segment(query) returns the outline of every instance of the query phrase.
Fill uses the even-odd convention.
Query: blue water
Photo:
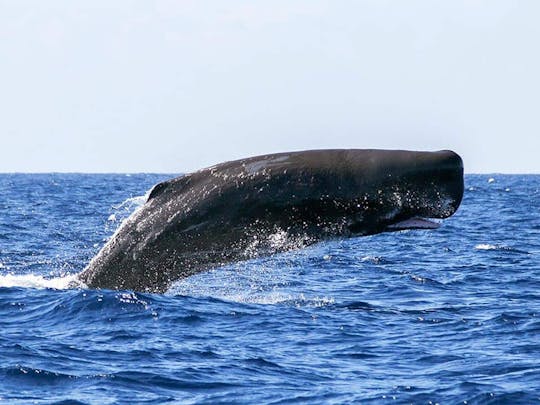
[[[72,276],[81,270],[128,214],[144,201],[143,195],[153,184],[171,176],[153,175],[9,174],[0,177],[0,402],[13,403],[213,403],[478,403],[539,403],[540,395],[540,176],[467,175],[465,197],[459,212],[436,231],[409,231],[322,243],[300,251],[228,266],[178,282],[164,295],[66,288]]]

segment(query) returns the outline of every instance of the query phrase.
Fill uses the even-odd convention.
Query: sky
[[[372,148],[426,150],[453,149],[463,157],[467,173],[540,173],[540,23],[540,1],[458,0],[439,1],[331,0],[205,0],[145,1],[0,0],[0,172],[187,172],[231,159],[283,151],[329,148]]]

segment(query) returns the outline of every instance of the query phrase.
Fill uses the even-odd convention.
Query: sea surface
[[[540,403],[540,175],[467,175],[464,202],[457,213],[433,231],[407,231],[321,243],[302,250],[235,264],[179,281],[165,295],[69,288],[70,283],[128,215],[144,202],[144,196],[152,185],[173,175],[3,174],[0,179],[0,403],[91,403],[220,403],[279,404],[302,403],[527,404]]]

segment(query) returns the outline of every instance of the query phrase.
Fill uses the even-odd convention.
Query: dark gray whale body
[[[452,151],[424,152],[373,150],[313,150],[260,156],[224,163],[158,184],[150,192],[147,202],[127,220],[79,276],[79,280],[91,288],[124,289],[152,292],[164,292],[173,281],[228,263],[306,246],[324,239],[377,233],[408,228],[436,227],[421,218],[447,218],[457,210],[463,195],[463,166],[461,158]]]

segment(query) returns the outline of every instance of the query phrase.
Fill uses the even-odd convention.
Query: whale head
[[[356,173],[357,185],[356,192],[350,195],[351,201],[360,205],[349,220],[349,228],[361,234],[366,234],[407,229],[426,228],[437,228],[440,224],[429,219],[446,219],[456,212],[462,200],[464,189],[462,159],[454,152],[445,150],[435,152],[381,151],[366,161],[362,153],[352,153],[349,159],[352,172]]]
[[[220,167],[232,177],[245,179],[229,193],[225,192],[227,202],[235,201],[228,209],[230,214],[237,216],[231,222],[240,223],[247,228],[253,223],[260,225],[266,223],[270,228],[278,226],[290,232],[314,235],[337,236],[353,234],[364,235],[413,228],[436,228],[438,224],[427,219],[442,219],[451,216],[459,207],[463,194],[463,163],[459,155],[451,151],[425,152],[351,149],[347,150],[317,150],[265,156],[247,159],[239,167]]]

